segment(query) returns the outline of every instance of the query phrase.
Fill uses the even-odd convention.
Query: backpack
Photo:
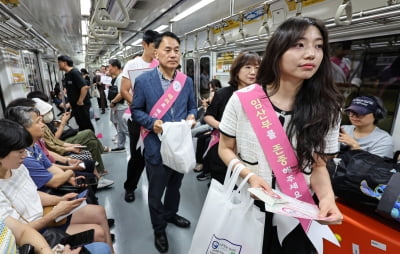
[[[328,161],[327,167],[331,175],[333,189],[336,196],[340,197],[343,201],[363,210],[365,209],[376,212],[384,216],[400,222],[400,165],[392,161],[362,150],[350,150],[339,155],[338,157]]]
[[[118,94],[118,87],[115,85],[113,85],[109,87],[109,89],[107,99],[110,101],[114,99]]]

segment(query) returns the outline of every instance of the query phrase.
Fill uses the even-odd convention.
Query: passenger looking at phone
[[[345,108],[345,112],[348,116],[352,125],[342,125],[339,137],[339,142],[346,146],[341,146],[341,150],[349,149],[352,150],[357,150],[359,149],[367,151],[378,156],[392,158],[393,156],[394,146],[392,137],[385,131],[381,129],[377,126],[378,121],[384,118],[386,111],[381,101],[378,97],[370,96],[361,96],[353,99],[349,107]]]
[[[92,159],[98,162],[97,170],[101,176],[109,172],[105,169],[101,154],[110,151],[109,147],[103,145],[95,135],[92,130],[88,130],[78,131],[76,135],[68,138],[64,141],[59,139],[65,127],[71,116],[69,112],[63,114],[59,127],[57,129],[54,125],[52,113],[52,106],[39,98],[33,98],[36,108],[39,109],[41,115],[46,124],[44,127],[44,133],[43,138],[49,150],[64,155],[74,154],[74,157],[82,160],[86,159],[88,160]],[[109,182],[112,180],[105,179],[101,181]]]
[[[0,237],[0,253],[11,253],[5,251],[15,251],[16,245],[21,246],[25,244],[31,245],[34,249],[35,253],[42,254],[54,254],[54,253],[48,244],[43,236],[37,231],[28,225],[20,222],[12,217],[8,216],[4,218],[0,218],[0,233],[3,237]],[[62,253],[63,254],[79,254],[81,249],[82,248],[78,248],[71,250],[70,246],[66,245]]]
[[[60,111],[61,112],[69,112],[71,109],[70,103],[69,103],[68,99],[61,90],[58,84],[58,87],[57,84],[59,83],[57,83],[54,89],[54,95],[53,102]]]
[[[204,121],[214,129],[214,133],[212,139],[219,139],[219,125],[227,103],[234,91],[255,83],[256,78],[261,60],[258,54],[254,52],[241,52],[235,59],[231,66],[230,73],[229,86],[222,88],[216,92],[213,99],[206,112],[205,111]],[[200,181],[209,179],[211,177],[223,183],[227,168],[223,161],[219,157],[218,152],[219,142],[215,141],[209,144],[209,149],[203,160],[203,172],[196,177]]]
[[[23,126],[31,135],[33,142],[26,149],[26,156],[23,161],[24,165],[28,168],[30,176],[35,183],[38,190],[46,191],[50,188],[56,189],[62,185],[68,183],[76,187],[76,181],[74,173],[72,170],[64,171],[50,162],[36,142],[42,137],[44,124],[38,110],[36,108],[20,106],[8,107],[6,114],[6,118],[15,122]],[[79,177],[83,178],[85,177],[81,176]]]
[[[81,198],[75,199],[77,193],[69,193],[63,196],[57,196],[38,191],[36,186],[23,163],[27,155],[26,149],[33,144],[33,139],[30,133],[22,126],[16,122],[6,119],[0,119],[0,142],[3,146],[0,146],[0,218],[6,218],[8,215],[21,222],[27,224],[37,230],[43,230],[52,225],[56,218],[69,213],[75,208],[81,205],[85,198]],[[111,238],[104,208],[98,205],[88,205],[84,206],[67,217],[67,222],[59,227],[66,230],[67,234],[74,234],[91,229],[95,229],[94,241],[107,243],[113,252],[113,248]],[[34,128],[31,126],[32,131],[40,132],[40,126],[39,121],[37,121]],[[55,206],[48,213],[44,214],[42,208],[46,206]],[[31,121],[40,117],[35,118],[36,113],[30,113],[34,117],[30,120],[26,119],[24,120]],[[9,110],[15,110],[14,107]]]
[[[66,152],[67,157],[61,155],[55,151],[53,152],[50,148],[48,151],[50,156],[47,156],[47,148],[53,147],[47,143],[45,138],[47,133],[49,137],[53,135],[47,126],[48,125],[43,125],[44,132],[43,135],[44,139],[38,138],[36,141],[37,144],[50,161],[54,163],[53,159],[59,162],[64,163],[69,166],[73,165],[73,168],[67,167],[61,167],[62,170],[66,171],[75,169],[78,170],[85,170],[96,175],[99,179],[97,188],[99,189],[107,187],[115,183],[111,180],[105,179],[98,170],[101,169],[102,163],[102,159],[96,169],[92,171],[92,167],[89,161],[93,161],[92,155],[89,151],[80,149],[75,147],[73,148],[81,151],[78,153]],[[35,107],[39,109],[39,114],[41,110],[42,113],[47,112],[44,116],[50,112],[51,105],[37,98],[33,98],[32,100],[23,98],[18,98],[9,103],[8,108],[16,106],[20,106]],[[71,163],[73,163],[75,159],[83,161],[88,164],[88,167],[83,168],[78,164],[79,167]],[[43,149],[43,144],[42,140],[44,140],[46,144],[46,149]],[[60,141],[56,144],[66,144]],[[66,143],[72,147],[73,144],[70,144]],[[55,166],[59,168],[56,164]],[[77,161],[74,162],[77,163]]]
[[[221,82],[217,79],[212,79],[208,84],[209,90],[209,94],[208,98],[200,98],[201,100],[202,107],[205,111],[206,110],[212,101],[214,96],[215,92],[221,88]]]

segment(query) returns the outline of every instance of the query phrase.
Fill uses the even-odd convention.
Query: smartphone
[[[84,198],[87,196],[88,190],[89,189],[85,189],[85,190],[78,194],[75,199]]]
[[[85,148],[88,146],[80,145],[76,145],[72,147],[76,148]]]
[[[94,229],[90,229],[92,230],[89,230],[72,235],[66,237],[61,240],[60,243],[64,245],[69,244],[71,247],[71,249],[74,249],[82,246],[88,244],[92,243],[94,240]]]
[[[94,177],[87,177],[84,179],[80,178],[76,179],[76,184],[79,185],[85,184],[88,185],[96,185],[97,183],[97,179]]]

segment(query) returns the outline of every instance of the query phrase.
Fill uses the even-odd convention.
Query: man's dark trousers
[[[90,109],[90,105],[86,105],[80,106],[77,105],[72,107],[72,113],[75,118],[76,122],[79,127],[79,131],[90,129],[94,132],[96,132],[95,131],[90,119],[90,115],[89,111]]]
[[[173,170],[163,165],[153,165],[147,162],[146,165],[146,171],[149,182],[148,198],[151,221],[155,231],[160,231],[165,230],[167,224],[166,220],[174,216],[178,211],[180,199],[180,189],[182,180],[184,175]],[[162,198],[164,191],[165,190],[164,202],[162,202]]]
[[[140,135],[140,125],[135,123],[128,119],[128,128],[130,139],[130,151],[131,155],[127,167],[127,178],[124,184],[124,189],[127,191],[132,192],[136,189],[142,173],[144,169],[145,165],[145,161],[140,148],[136,148]]]

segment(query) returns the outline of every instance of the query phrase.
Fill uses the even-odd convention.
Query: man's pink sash
[[[298,162],[290,142],[268,98],[260,85],[256,84],[245,90],[235,92],[238,96],[262,148],[269,164],[272,170],[275,175],[280,188],[283,193],[309,203],[314,203],[307,184],[302,172],[298,168]],[[305,219],[299,219],[304,231],[307,233],[312,221]]]
[[[171,107],[176,100],[180,93],[184,87],[186,80],[187,76],[181,72],[177,71],[175,79],[171,82],[171,84],[161,97],[159,99],[153,107],[150,112],[149,115],[153,118],[161,119],[167,112]],[[144,141],[145,138],[149,132],[150,131],[142,127],[141,128],[141,136]]]

